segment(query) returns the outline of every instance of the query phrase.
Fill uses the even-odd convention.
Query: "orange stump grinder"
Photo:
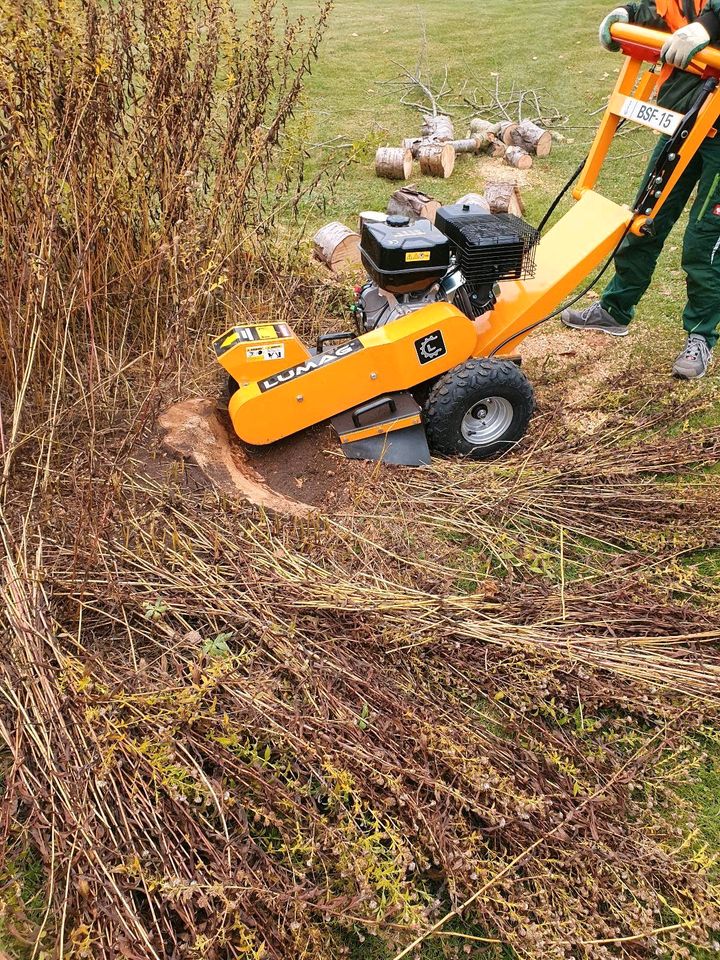
[[[687,68],[703,78],[696,101],[685,116],[656,105],[657,90],[672,69],[659,64],[659,53],[667,34],[618,23],[611,30],[627,57],[588,157],[560,195],[574,186],[575,205],[544,236],[541,231],[560,199],[553,204],[538,230],[510,215],[494,216],[473,205],[441,207],[434,223],[390,217],[386,223],[365,224],[361,242],[362,260],[370,278],[356,298],[357,332],[320,336],[315,349],[308,349],[284,323],[237,326],[215,341],[215,351],[233,386],[228,410],[237,435],[248,444],[265,446],[330,418],[346,456],[415,466],[430,463],[430,451],[481,459],[511,448],[526,432],[534,407],[533,390],[513,354],[526,334],[561,312],[567,297],[605,261],[605,265],[570,303],[576,302],[602,276],[626,235],[652,232],[654,219],[679,178],[720,117],[720,51],[705,49]],[[631,207],[610,201],[594,189],[616,131],[626,121],[641,124],[667,136],[666,146]]]

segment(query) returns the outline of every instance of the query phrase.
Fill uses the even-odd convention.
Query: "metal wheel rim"
[[[465,414],[461,423],[461,434],[467,442],[477,447],[490,445],[500,439],[508,429],[513,421],[514,411],[510,401],[502,397],[488,397],[474,404]]]

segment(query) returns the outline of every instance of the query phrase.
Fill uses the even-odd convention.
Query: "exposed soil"
[[[351,496],[353,487],[367,478],[374,465],[364,462],[347,460],[342,453],[339,441],[329,424],[320,425],[266,447],[248,447],[237,440],[233,441],[244,450],[249,464],[275,492],[330,512],[344,508]]]

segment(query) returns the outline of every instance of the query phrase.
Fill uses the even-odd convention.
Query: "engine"
[[[492,309],[496,301],[499,280],[522,279],[533,276],[538,232],[521,219],[510,215],[491,215],[475,204],[443,206],[437,213],[434,227],[428,220],[421,219],[412,224],[407,217],[391,216],[383,223],[365,223],[361,240],[361,257],[370,280],[358,291],[355,309],[362,331],[369,331],[438,301],[452,302],[472,319]]]

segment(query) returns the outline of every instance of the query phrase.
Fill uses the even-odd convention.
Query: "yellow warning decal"
[[[223,348],[227,348],[238,341],[238,335],[236,331],[233,331],[231,335],[224,339],[220,345]]]
[[[267,324],[263,325],[259,325],[254,328],[256,330],[257,334],[260,339],[276,339],[277,335],[275,327],[273,324]]]
[[[420,262],[429,261],[431,257],[431,251],[420,251],[418,252],[411,252],[407,253],[405,258],[406,262]]]

